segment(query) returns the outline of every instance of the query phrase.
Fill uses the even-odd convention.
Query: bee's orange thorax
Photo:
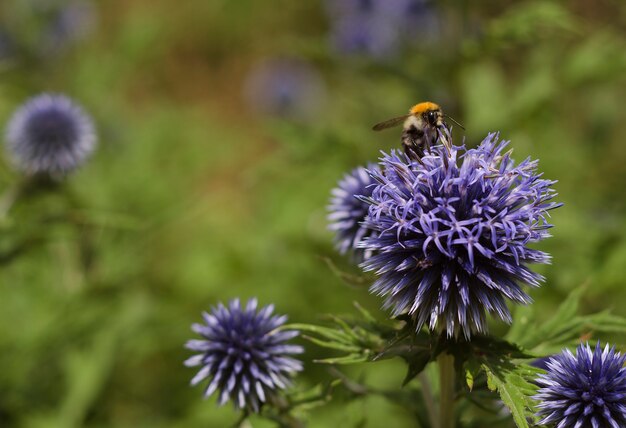
[[[436,104],[431,102],[422,102],[413,106],[410,110],[410,114],[417,115],[421,114],[428,111],[439,110],[440,110],[440,106]]]

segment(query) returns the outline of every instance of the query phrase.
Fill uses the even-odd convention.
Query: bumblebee
[[[408,114],[387,120],[374,125],[373,130],[378,131],[402,124],[404,128],[401,137],[402,144],[406,154],[412,159],[419,161],[424,155],[425,151],[429,151],[431,146],[440,138],[447,150],[449,151],[451,146],[451,142],[440,134],[443,129],[447,129],[447,125],[444,118],[448,118],[462,128],[460,124],[450,117],[444,114],[440,106],[432,102],[422,102],[413,106],[410,110]]]

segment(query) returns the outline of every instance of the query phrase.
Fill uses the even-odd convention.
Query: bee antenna
[[[449,115],[445,115],[443,116],[449,119],[454,123],[460,127],[461,129],[465,130],[465,129],[460,123],[450,116]]]

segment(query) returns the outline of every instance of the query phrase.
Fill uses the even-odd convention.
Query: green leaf
[[[497,391],[503,402],[511,412],[511,413],[518,428],[529,428],[528,420],[534,417],[532,409],[533,403],[531,396],[535,393],[536,387],[528,380],[534,378],[536,372],[532,367],[524,365],[495,365],[483,364],[482,368],[486,372],[487,376],[488,387],[493,391]]]
[[[559,331],[576,316],[579,306],[579,302],[585,287],[581,286],[571,292],[558,308],[552,317],[540,325],[530,326],[528,317],[532,316],[530,310],[522,311],[525,312],[521,317],[516,316],[513,326],[518,326],[511,329],[505,338],[527,348],[532,349],[539,343]],[[520,327],[524,324],[524,328]]]
[[[408,370],[406,375],[403,381],[402,386],[406,385],[423,371],[427,364],[431,361],[432,355],[430,351],[418,351],[410,358],[405,358],[408,364]]]
[[[577,315],[582,295],[586,288],[584,285],[571,292],[548,320],[541,322],[534,320],[532,309],[526,308],[516,311],[513,326],[506,335],[506,339],[514,342],[527,349],[533,354],[542,356],[559,352],[562,348],[577,344],[592,332],[601,332],[605,333],[622,332],[626,330],[626,318],[605,311],[589,315]]]
[[[343,355],[333,356],[315,361],[325,364],[351,364],[376,361],[396,357],[401,357],[407,362],[408,370],[403,383],[405,385],[417,376],[436,355],[432,337],[427,333],[422,331],[416,333],[415,327],[410,318],[399,319],[394,325],[380,323],[364,309],[356,303],[354,303],[361,316],[358,320],[329,315],[325,317],[332,323],[332,327],[320,326],[305,324],[291,324],[282,328],[295,329],[311,334],[302,337],[319,346],[341,352]]]

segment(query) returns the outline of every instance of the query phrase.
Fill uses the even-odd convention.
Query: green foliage
[[[540,371],[529,366],[517,364],[518,365],[510,364],[507,366],[498,365],[492,366],[485,363],[482,367],[487,375],[487,380],[489,388],[493,391],[497,391],[502,401],[510,411],[518,428],[526,428],[530,427],[528,420],[534,420],[533,402],[530,397],[535,394],[537,389],[532,381]]]
[[[333,315],[327,315],[328,319],[333,322],[334,327],[325,327],[307,324],[293,324],[288,327],[314,334],[315,336],[305,335],[304,338],[317,345],[341,352],[345,355],[321,359],[316,362],[328,364],[351,364],[376,361],[396,357],[402,357],[408,364],[408,372],[403,384],[407,383],[420,373],[429,361],[437,355],[432,353],[433,345],[433,340],[431,336],[423,332],[416,333],[414,325],[408,319],[404,319],[395,326],[386,325],[379,322],[359,304],[354,303],[361,316],[361,319],[348,319]]]
[[[579,305],[583,292],[588,288],[583,286],[572,291],[548,320],[537,320],[536,310],[531,306],[517,308],[511,328],[506,336],[506,339],[518,344],[538,356],[548,356],[558,352],[564,347],[577,345],[581,340],[589,339],[592,333],[620,333],[626,331],[626,318],[612,314],[607,310],[593,314],[585,315],[579,315]]]

